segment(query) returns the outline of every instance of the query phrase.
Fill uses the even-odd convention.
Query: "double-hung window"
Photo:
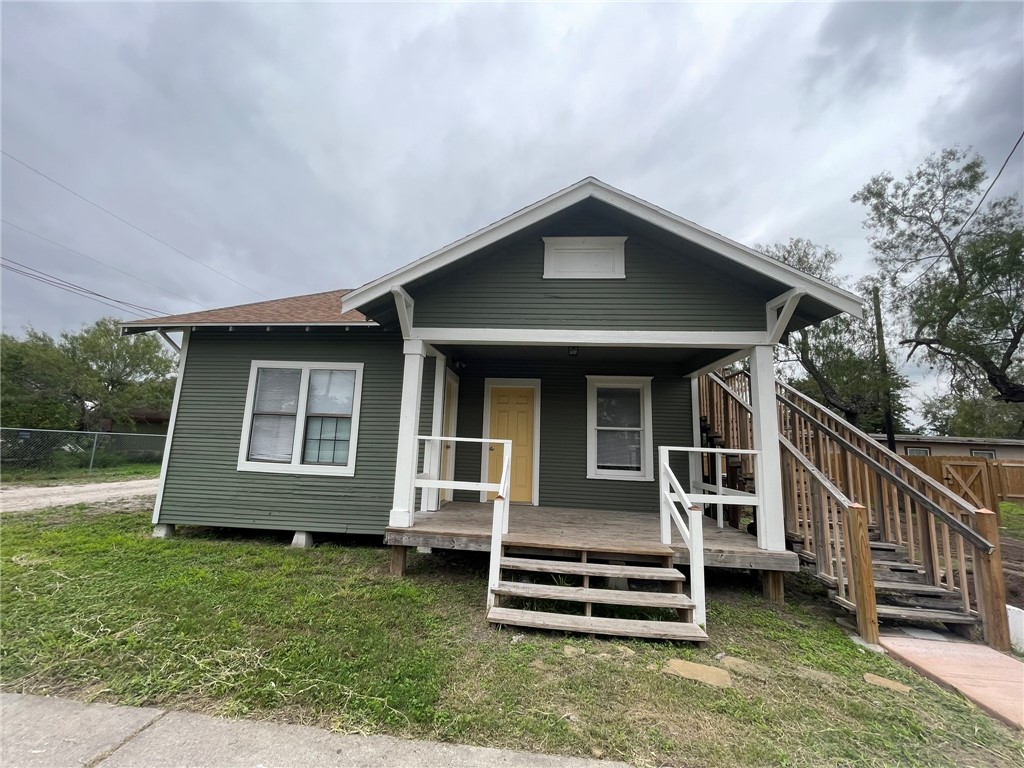
[[[268,361],[252,361],[237,468],[242,471],[300,474],[354,475],[356,447],[363,366],[359,363],[315,363]]]
[[[587,477],[592,479],[653,480],[653,455],[651,377],[617,377],[587,376],[587,456],[588,460]]]

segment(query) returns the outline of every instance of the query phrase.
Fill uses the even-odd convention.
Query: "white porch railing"
[[[690,454],[690,500],[698,504],[710,504],[716,506],[718,528],[724,527],[724,507],[730,505],[751,506],[759,509],[764,502],[760,493],[761,486],[762,468],[761,451],[745,449],[694,447],[671,448],[671,450]],[[725,486],[722,460],[725,455],[751,456],[753,463],[754,486],[757,490],[753,493]],[[702,463],[703,459],[702,455],[707,455],[709,463],[709,473],[715,482],[708,483],[703,481]]]
[[[436,436],[417,436],[416,441],[424,444],[424,471],[416,475],[413,487],[422,490],[421,511],[428,510],[427,491],[436,489],[465,490],[494,493],[492,530],[487,608],[492,608],[494,603],[494,592],[500,580],[500,566],[503,536],[508,533],[509,519],[512,440],[477,438],[467,438]],[[472,482],[441,479],[437,475],[443,462],[433,460],[441,456],[440,445],[444,442],[475,443],[492,447],[502,445],[502,469],[499,483]]]
[[[672,543],[672,524],[674,524],[689,551],[690,571],[690,597],[694,604],[694,623],[706,628],[706,608],[704,574],[703,511],[684,490],[670,466],[670,456],[672,452],[681,452],[689,449],[661,446],[659,452],[660,530],[662,543],[668,545]],[[688,516],[685,522],[676,504],[680,504]]]
[[[503,455],[510,461],[511,441],[498,439],[436,436],[416,436],[417,443],[423,443],[423,461],[424,471],[417,474],[414,481],[414,488],[422,491],[419,508],[421,512],[436,510],[438,505],[430,501],[428,491],[453,490],[463,490],[501,494],[500,483],[458,481],[439,478],[443,467],[441,459],[441,443],[470,443],[493,446],[498,445],[504,446]],[[410,518],[410,526],[415,522],[415,510]]]

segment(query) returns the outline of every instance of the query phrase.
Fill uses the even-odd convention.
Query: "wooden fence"
[[[1013,461],[991,460],[979,457],[937,456],[906,456],[906,460],[935,479],[943,483],[952,491],[974,506],[998,511],[1000,502],[1009,501],[1019,503],[1024,502],[1024,461]]]

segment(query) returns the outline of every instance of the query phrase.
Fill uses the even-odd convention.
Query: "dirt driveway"
[[[93,503],[156,494],[160,483],[158,477],[138,480],[59,486],[37,486],[0,488],[0,511],[4,514],[58,506],[63,506],[84,503]]]

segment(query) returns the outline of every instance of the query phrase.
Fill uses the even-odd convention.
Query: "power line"
[[[976,215],[987,196],[998,180],[1018,147],[1024,139],[1024,130],[1017,139],[1002,165],[985,192],[979,200],[975,208],[965,221],[958,232],[954,237],[951,242],[956,242],[972,218]]]
[[[138,317],[144,317],[143,313],[134,312],[113,304],[91,296],[68,289],[27,272],[23,271],[4,262],[0,262],[0,267],[16,274],[35,280],[44,284],[51,285],[59,288],[73,294],[113,308],[121,312],[126,312],[134,315]]]
[[[26,276],[69,292],[88,297],[94,297],[121,305],[129,311],[150,313],[158,315],[168,314],[164,311],[118,299],[98,292],[17,261],[5,255],[0,262],[10,269]]]
[[[89,255],[51,239],[31,230],[4,219],[0,219],[2,223],[76,255],[93,261],[115,271],[158,289],[170,295],[181,299],[201,308],[206,309],[202,305],[161,285],[119,268],[97,258]]]
[[[971,213],[965,220],[955,236],[950,241],[951,244],[955,244],[967,226],[980,209],[981,206],[1007,166],[1013,155],[1024,138],[1024,132],[1022,132],[1008,154],[999,170],[995,176]],[[908,284],[908,288],[913,285],[927,275],[940,261],[941,257],[934,257],[933,262]]]
[[[65,286],[124,305],[134,309],[161,314],[167,314],[165,311],[123,300],[116,299],[84,287],[65,279],[28,265],[17,261],[7,256],[3,256],[2,258],[12,264],[25,270],[35,273]]]
[[[133,311],[140,311],[152,314],[166,314],[159,310],[111,297],[92,290],[13,260],[8,257],[4,257],[4,261],[17,267],[41,281],[59,288],[83,295],[101,298],[115,303]]]
[[[244,284],[221,271],[201,261],[154,235],[83,195],[79,193],[6,151],[0,149],[0,153],[87,203],[157,242],[176,253],[217,274],[264,299],[269,299],[269,297]]]

